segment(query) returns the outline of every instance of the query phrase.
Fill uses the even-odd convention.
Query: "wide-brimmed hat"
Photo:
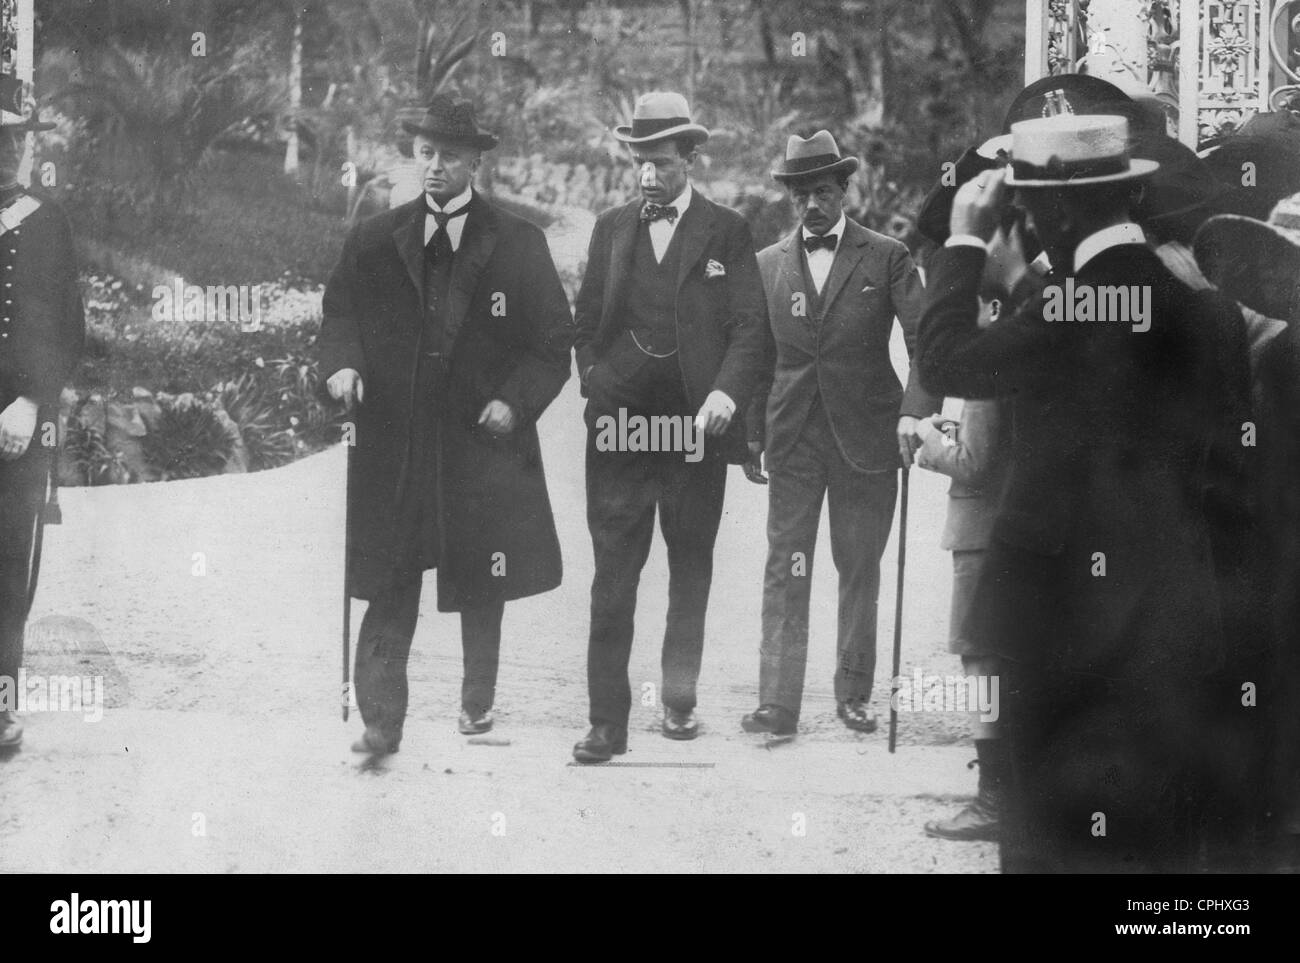
[[[638,97],[634,105],[632,124],[615,126],[613,133],[615,138],[623,143],[634,144],[645,143],[671,138],[690,138],[697,146],[708,140],[710,132],[707,128],[692,122],[688,104],[684,96],[678,93],[666,91],[654,91],[645,93]]]
[[[1053,188],[1089,186],[1126,181],[1147,176],[1158,170],[1160,165],[1155,161],[1131,158],[1127,118],[1115,115],[1083,115],[1063,114],[1013,123],[1011,156],[1006,185],[1018,188]]]
[[[1196,234],[1192,249],[1198,264],[1209,279],[1217,284],[1227,281],[1240,289],[1227,292],[1249,302],[1253,284],[1254,268],[1264,264],[1284,270],[1289,269],[1300,279],[1300,192],[1278,202],[1266,222],[1235,214],[1222,214],[1208,219]]]
[[[1229,188],[1231,194],[1224,204],[1225,210],[1264,221],[1278,202],[1300,190],[1300,119],[1288,111],[1258,113],[1215,148],[1204,154],[1204,162],[1209,170]],[[1250,180],[1243,185],[1244,174],[1249,170]]]
[[[0,127],[10,130],[29,131],[46,131],[56,128],[54,123],[40,121],[30,86],[18,78],[10,75],[2,75],[0,79]]]
[[[420,118],[414,121],[403,121],[401,126],[409,134],[463,143],[481,150],[489,150],[497,146],[499,140],[492,134],[479,128],[476,121],[473,104],[468,101],[455,101],[447,95],[435,95],[430,101]]]
[[[842,156],[832,135],[826,130],[821,130],[806,139],[792,134],[788,139],[782,167],[771,171],[771,177],[782,182],[808,178],[827,173],[838,173],[853,174],[859,167],[859,160],[852,156]]]

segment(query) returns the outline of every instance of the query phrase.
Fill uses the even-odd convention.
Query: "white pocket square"
[[[866,293],[871,292],[878,290],[876,286],[868,284],[861,289],[862,293]]]
[[[706,263],[705,274],[706,280],[726,275],[726,270],[723,264],[716,260],[711,259]]]

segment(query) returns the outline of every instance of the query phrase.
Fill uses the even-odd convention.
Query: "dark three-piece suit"
[[[591,723],[626,726],[630,709],[629,662],[639,577],[651,544],[656,512],[669,554],[669,605],[663,648],[663,704],[680,713],[694,710],[704,639],[704,624],[712,576],[712,554],[722,510],[727,464],[745,459],[743,415],[761,364],[765,311],[750,231],[741,216],[694,193],[661,260],[654,255],[648,224],[640,219],[640,200],[600,214],[590,243],[587,268],[575,305],[577,363],[586,397],[588,521],[594,553],[588,671]],[[692,418],[713,390],[725,392],[738,409],[724,436],[705,440],[702,459],[689,462],[681,452],[599,451],[595,424],[602,415],[666,415]]]

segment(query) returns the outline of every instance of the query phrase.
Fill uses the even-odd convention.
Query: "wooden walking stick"
[[[349,708],[352,696],[350,685],[351,600],[350,581],[351,529],[351,496],[353,465],[353,450],[355,446],[355,426],[346,426],[351,428],[345,443],[346,451],[345,512],[345,537],[342,628],[342,718],[345,723],[349,718]]]
[[[904,577],[906,554],[907,515],[910,466],[904,465],[901,473],[897,578],[891,685],[890,712],[888,751],[894,753],[896,744],[897,722],[896,695],[898,693],[901,653]]]

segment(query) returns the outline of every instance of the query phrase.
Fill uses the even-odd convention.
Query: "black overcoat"
[[[445,352],[436,398],[417,389],[417,364],[424,349],[423,236],[426,205],[423,196],[362,223],[350,235],[324,295],[320,366],[322,380],[347,367],[361,372],[365,400],[358,406],[350,488],[350,590],[357,597],[371,599],[391,586],[414,551],[421,532],[404,522],[403,499],[416,498],[437,515],[437,544],[424,547],[438,569],[438,609],[446,612],[538,594],[560,585],[561,559],[543,470],[536,421],[569,377],[573,326],[569,305],[540,228],[489,203],[475,192],[452,268],[443,322]],[[494,398],[513,407],[519,422],[510,434],[497,438],[476,424],[481,411]],[[433,437],[412,431],[412,414],[418,404],[435,404],[438,429]],[[432,478],[411,468],[433,464]]]
[[[933,391],[970,397],[1008,397],[1014,424],[1010,473],[973,612],[973,628],[983,642],[1011,660],[1005,700],[1017,780],[1025,779],[1005,822],[1004,861],[1014,845],[1018,867],[1079,870],[1120,867],[1110,859],[1136,858],[1128,868],[1187,867],[1193,848],[1190,828],[1223,775],[1208,723],[1229,651],[1223,639],[1207,503],[1224,437],[1242,430],[1247,371],[1244,344],[1228,344],[1223,316],[1237,308],[1216,292],[1195,292],[1178,281],[1146,246],[1127,244],[1104,250],[1076,274],[1077,289],[1109,285],[1150,291],[1150,329],[1136,332],[1130,324],[1046,320],[1043,300],[1034,298],[1009,318],[980,331],[975,319],[984,254],[974,247],[945,248],[935,255],[919,337],[921,380]],[[1092,814],[1101,812],[1111,821],[1106,847],[1092,834]]]

